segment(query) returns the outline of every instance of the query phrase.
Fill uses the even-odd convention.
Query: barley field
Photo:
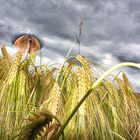
[[[129,62],[119,64],[108,70],[102,73],[99,70],[92,61],[85,57],[80,55],[68,57],[61,67],[44,65],[36,66],[34,62],[36,55],[33,54],[23,57],[24,54],[20,51],[16,52],[15,57],[9,55],[5,47],[2,47],[2,56],[0,56],[0,140],[59,140],[132,140],[140,140],[140,95],[133,87],[126,74],[122,72],[118,74],[112,73],[123,66],[131,66],[140,68],[140,64],[137,64]]]

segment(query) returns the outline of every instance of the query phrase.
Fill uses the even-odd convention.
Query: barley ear
[[[22,52],[20,51],[19,50],[16,56],[16,58],[14,62],[11,66],[10,70],[8,74],[8,81],[7,79],[8,84],[11,84],[14,79],[15,78],[18,71],[19,66],[21,61],[22,56]]]

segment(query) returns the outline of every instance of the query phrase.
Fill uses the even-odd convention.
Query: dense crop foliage
[[[140,140],[140,95],[132,87],[125,73],[122,73],[122,76],[115,75],[111,73],[97,84],[95,88],[92,87],[100,75],[97,67],[90,61],[86,58],[80,55],[67,59],[61,67],[52,66],[50,67],[46,65],[36,66],[34,63],[35,54],[29,56],[23,59],[24,54],[19,51],[14,59],[9,56],[4,46],[2,49],[2,56],[0,58],[0,140],[10,140],[14,139],[19,140],[52,140],[56,139],[75,140]],[[89,93],[85,99],[81,105],[79,103],[87,93]],[[79,107],[75,108],[78,104],[79,104]]]

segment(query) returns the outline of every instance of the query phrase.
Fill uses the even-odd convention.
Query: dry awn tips
[[[31,35],[23,35],[19,37],[14,41],[14,47],[18,48],[24,53],[26,50],[27,52],[28,50],[29,54],[32,54],[38,51],[41,47],[39,41],[35,36]]]

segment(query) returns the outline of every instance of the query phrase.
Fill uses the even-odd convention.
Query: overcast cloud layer
[[[50,59],[60,59],[66,56],[68,51],[74,42],[75,36],[78,32],[79,24],[81,18],[83,18],[84,25],[83,26],[81,42],[81,53],[89,57],[102,63],[108,64],[112,64],[117,63],[120,61],[127,61],[140,62],[140,0],[79,0],[23,0],[0,0],[0,44],[6,43],[8,46],[12,46],[11,40],[13,36],[19,33],[31,33],[36,35],[43,40],[44,44],[43,53],[44,56]],[[77,54],[78,50],[76,46],[72,51],[73,55]],[[138,77],[138,70],[134,76]]]

